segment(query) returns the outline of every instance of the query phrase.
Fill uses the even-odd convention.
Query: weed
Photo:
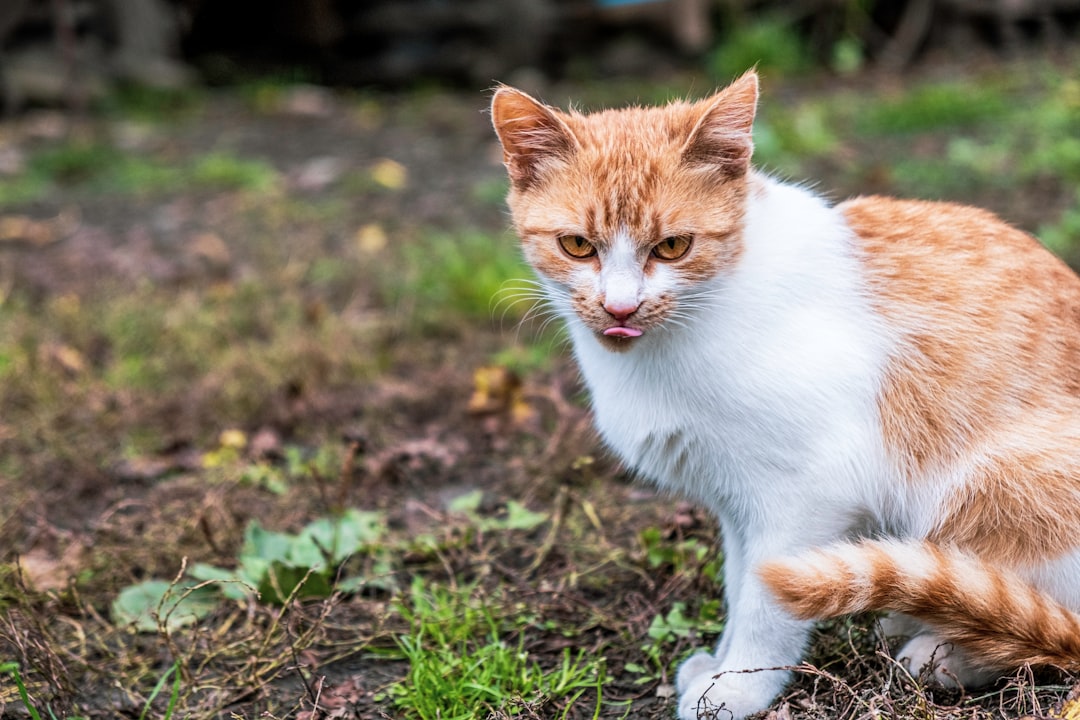
[[[41,720],[41,716],[31,701],[26,687],[21,677],[20,671],[18,663],[10,662],[0,664],[0,673],[8,673],[16,685],[21,701],[33,720]]]
[[[173,675],[173,683],[167,707],[162,719],[167,720],[171,719],[178,703],[180,692],[181,674],[179,668],[179,661],[175,661],[171,667],[164,673],[149,695],[138,720],[145,720],[151,708],[154,701],[164,688],[169,676]]]
[[[28,159],[26,171],[19,177],[0,181],[0,206],[22,204],[39,200],[56,188],[68,188],[95,194],[153,195],[191,187],[209,190],[239,190],[259,193],[271,191],[277,185],[278,173],[268,164],[261,161],[241,158],[219,152],[198,156],[186,164],[178,164],[169,158],[124,151],[105,143],[76,140],[39,150]]]
[[[191,167],[190,178],[195,184],[211,190],[248,190],[256,192],[265,192],[274,188],[277,182],[278,176],[276,172],[270,165],[263,161],[239,158],[229,154],[217,152],[206,155],[196,160]]]
[[[416,577],[408,594],[399,604],[399,610],[410,624],[410,634],[398,636],[398,648],[410,666],[408,677],[389,688],[388,693],[394,705],[405,718],[463,720],[473,719],[482,708],[490,713],[510,709],[523,702],[534,709],[559,702],[564,705],[554,717],[565,718],[576,703],[588,692],[596,693],[594,717],[599,713],[606,674],[604,659],[565,649],[557,666],[545,668],[528,653],[525,628],[507,628],[488,598],[471,588],[453,589],[427,583]]]
[[[673,676],[675,666],[693,650],[689,650],[680,657],[672,652],[676,640],[719,634],[723,629],[724,624],[721,615],[721,602],[715,599],[702,602],[695,616],[688,616],[686,602],[675,602],[667,613],[661,613],[654,616],[647,632],[648,641],[641,646],[644,663],[632,662],[627,664],[625,669],[639,675],[636,683],[641,684]],[[693,643],[695,649],[698,643]]]

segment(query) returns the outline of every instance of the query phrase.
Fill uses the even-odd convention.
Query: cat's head
[[[556,110],[511,87],[499,87],[492,101],[492,115],[511,182],[508,203],[527,258],[545,280],[557,306],[571,310],[608,349],[623,350],[667,323],[679,323],[687,317],[695,291],[736,264],[742,252],[742,231],[752,149],[751,131],[758,93],[757,75],[751,71],[714,96],[696,103],[674,102],[664,107],[611,110],[584,115]]]

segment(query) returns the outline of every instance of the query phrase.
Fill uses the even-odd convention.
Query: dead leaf
[[[377,223],[371,223],[363,226],[356,231],[355,240],[357,246],[360,251],[369,254],[375,254],[383,250],[389,241],[383,228]]]
[[[70,346],[59,343],[46,343],[40,347],[40,354],[49,362],[58,366],[63,370],[71,375],[81,374],[86,368],[86,361],[81,352]]]
[[[235,429],[227,429],[221,432],[218,439],[219,445],[223,448],[230,448],[238,450],[242,450],[247,446],[248,440],[247,435],[241,430]]]
[[[310,159],[291,171],[288,178],[290,185],[298,190],[313,191],[319,191],[340,179],[346,169],[346,164],[344,160],[335,156],[323,156]]]
[[[524,426],[534,421],[539,414],[526,397],[521,379],[517,374],[503,366],[483,366],[474,371],[474,390],[468,405],[468,411],[473,414],[507,414],[514,425]]]
[[[473,374],[474,390],[468,405],[469,413],[482,414],[504,411],[511,407],[515,392],[520,388],[521,382],[517,375],[504,366],[483,366],[476,369]]]
[[[34,548],[19,557],[18,562],[21,571],[29,586],[40,592],[63,589],[68,585],[69,578],[78,572],[85,547],[81,542],[75,541],[69,544],[58,557],[42,548]]]
[[[37,220],[24,215],[11,215],[0,217],[0,242],[20,242],[38,246],[49,244],[57,239],[53,222],[48,220]]]
[[[1080,720],[1080,699],[1075,699],[1075,698],[1065,702],[1058,716],[1064,720]]]
[[[375,164],[371,170],[371,177],[375,183],[389,190],[401,190],[407,185],[407,169],[400,163],[391,159],[382,159]]]
[[[209,232],[195,234],[189,241],[189,250],[193,256],[201,259],[213,266],[222,267],[227,267],[231,261],[231,254],[227,245],[219,235]]]

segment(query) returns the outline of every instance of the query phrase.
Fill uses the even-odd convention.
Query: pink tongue
[[[603,333],[605,336],[622,337],[637,337],[642,335],[642,331],[638,329],[634,328],[619,326],[606,329]]]

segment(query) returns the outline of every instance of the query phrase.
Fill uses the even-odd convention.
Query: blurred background
[[[635,482],[597,443],[564,338],[536,299],[505,213],[506,177],[486,109],[495,83],[512,83],[560,107],[594,108],[703,97],[754,65],[763,76],[754,161],[765,171],[808,184],[831,198],[876,193],[971,203],[991,209],[1075,265],[1080,259],[1080,0],[42,0],[0,1],[0,715],[65,717],[670,718],[672,667],[694,646],[712,642],[723,623],[714,524],[700,510]],[[1028,696],[1050,707],[1062,689],[1025,678],[964,704],[897,676],[862,620],[821,635],[809,660],[851,680],[852,687],[808,676],[795,684],[779,717],[849,717],[882,706],[897,718],[1026,715]]]
[[[101,96],[121,81],[161,88],[229,83],[272,72],[302,72],[311,81],[328,85],[400,87],[431,80],[485,88],[495,79],[526,77],[532,80],[657,73],[697,66],[722,79],[751,62],[792,68],[813,66],[850,73],[868,64],[899,72],[929,53],[949,52],[956,56],[986,50],[1007,54],[1058,49],[1077,38],[1080,4],[1072,0],[808,0],[775,3],[768,0],[248,0],[5,0],[0,15],[4,100],[8,111],[33,103],[82,102]]]

